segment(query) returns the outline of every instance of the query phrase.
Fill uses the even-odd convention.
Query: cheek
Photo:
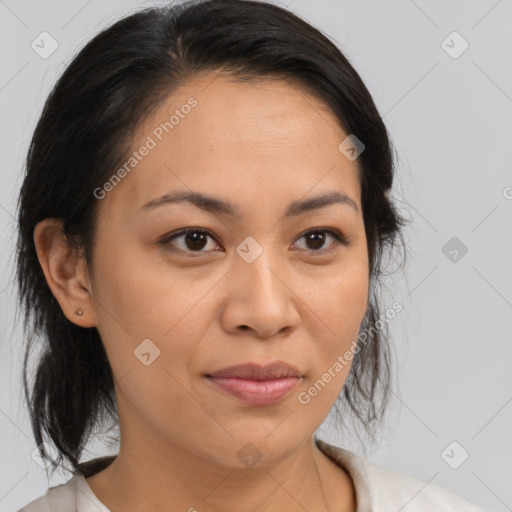
[[[368,303],[368,288],[369,284],[368,267],[364,259],[351,258],[355,261],[343,261],[319,281],[314,284],[312,282],[308,283],[313,292],[309,294],[307,304],[311,309],[312,318],[316,315],[318,324],[323,328],[324,334],[320,339],[325,340],[327,346],[338,347],[348,341],[347,337],[357,336],[358,331],[367,309]]]
[[[208,293],[215,283],[211,278],[199,278],[192,272],[177,269],[171,270],[167,262],[153,259],[151,265],[139,248],[119,245],[112,237],[110,244],[104,242],[97,254],[95,276],[95,301],[98,318],[97,329],[101,336],[114,373],[119,378],[130,373],[130,381],[141,379],[141,387],[157,389],[159,381],[170,379],[166,369],[182,381],[186,380],[190,366],[195,360],[196,341],[202,338],[210,320],[211,298]],[[150,367],[143,364],[154,360]]]
[[[117,239],[114,233],[110,239],[100,241],[96,255],[95,284],[95,296],[97,304],[99,330],[107,330],[111,328],[118,332],[131,335],[134,340],[148,338],[160,339],[186,313],[187,307],[186,298],[195,292],[189,290],[186,295],[182,291],[188,287],[179,272],[170,273],[168,267],[149,259],[139,246]]]
[[[311,347],[310,359],[312,372],[305,384],[304,404],[310,400],[313,407],[327,414],[342,389],[350,370],[361,324],[367,311],[368,299],[368,268],[364,258],[355,261],[345,266],[340,265],[328,278],[322,280],[323,287],[317,286],[314,294],[310,295],[307,304],[311,311],[308,317],[311,323],[309,328],[311,337],[314,343]]]

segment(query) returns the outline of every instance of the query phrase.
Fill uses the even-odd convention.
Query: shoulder
[[[16,512],[76,512],[77,494],[76,486],[77,476],[75,475],[65,483],[60,485],[49,488],[46,493],[30,502],[18,511]]]
[[[389,506],[406,507],[407,512],[433,511],[440,512],[454,512],[463,510],[467,512],[486,512],[483,508],[468,501],[454,492],[431,481],[424,481],[409,475],[397,472],[374,464],[364,459],[364,464],[373,493],[373,499],[376,510],[386,510]]]
[[[116,455],[109,455],[96,458],[79,464],[78,469],[66,483],[56,486],[50,487],[45,494],[30,502],[17,512],[73,512],[82,511],[90,508],[90,501],[96,503],[95,512],[106,509],[97,499],[87,485],[85,478],[91,476],[104,469],[115,459]]]
[[[354,482],[359,505],[358,512],[386,512],[390,510],[407,510],[407,512],[458,512],[462,510],[466,512],[486,512],[484,508],[468,501],[454,492],[430,481],[424,481],[415,477],[377,465],[362,457],[342,448],[317,440],[317,445],[323,452],[349,472]]]

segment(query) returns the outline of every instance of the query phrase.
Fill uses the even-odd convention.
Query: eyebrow
[[[239,207],[227,201],[200,193],[183,191],[184,192],[171,192],[150,201],[141,208],[143,210],[152,210],[163,205],[184,202],[188,202],[203,210],[214,214],[219,213],[234,217],[241,217],[241,211]],[[295,201],[290,203],[283,217],[288,218],[298,216],[302,214],[334,204],[348,205],[359,214],[359,208],[353,199],[343,193],[335,191],[330,191],[303,201]]]

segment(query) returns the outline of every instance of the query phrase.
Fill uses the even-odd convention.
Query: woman
[[[448,490],[419,480],[378,467],[351,452],[321,441],[313,435],[342,393],[342,401],[371,435],[382,416],[389,393],[389,358],[377,292],[383,254],[394,247],[404,224],[389,195],[393,178],[392,148],[384,125],[364,84],[342,53],[317,30],[284,9],[261,1],[209,0],[146,10],[122,19],[95,37],[72,61],[48,99],[30,145],[19,211],[18,278],[29,338],[26,362],[35,334],[42,337],[44,347],[33,383],[24,378],[36,441],[49,464],[70,468],[74,476],[20,510],[35,511],[239,510],[270,511],[384,511],[483,510]],[[108,418],[120,429],[119,454],[80,463],[84,447]]]

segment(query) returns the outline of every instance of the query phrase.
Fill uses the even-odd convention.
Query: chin
[[[273,467],[294,454],[299,449],[308,438],[295,441],[288,436],[277,436],[273,439],[267,430],[264,434],[258,435],[247,435],[235,436],[221,443],[217,442],[211,449],[207,449],[207,456],[216,464],[231,468],[262,468]]]

